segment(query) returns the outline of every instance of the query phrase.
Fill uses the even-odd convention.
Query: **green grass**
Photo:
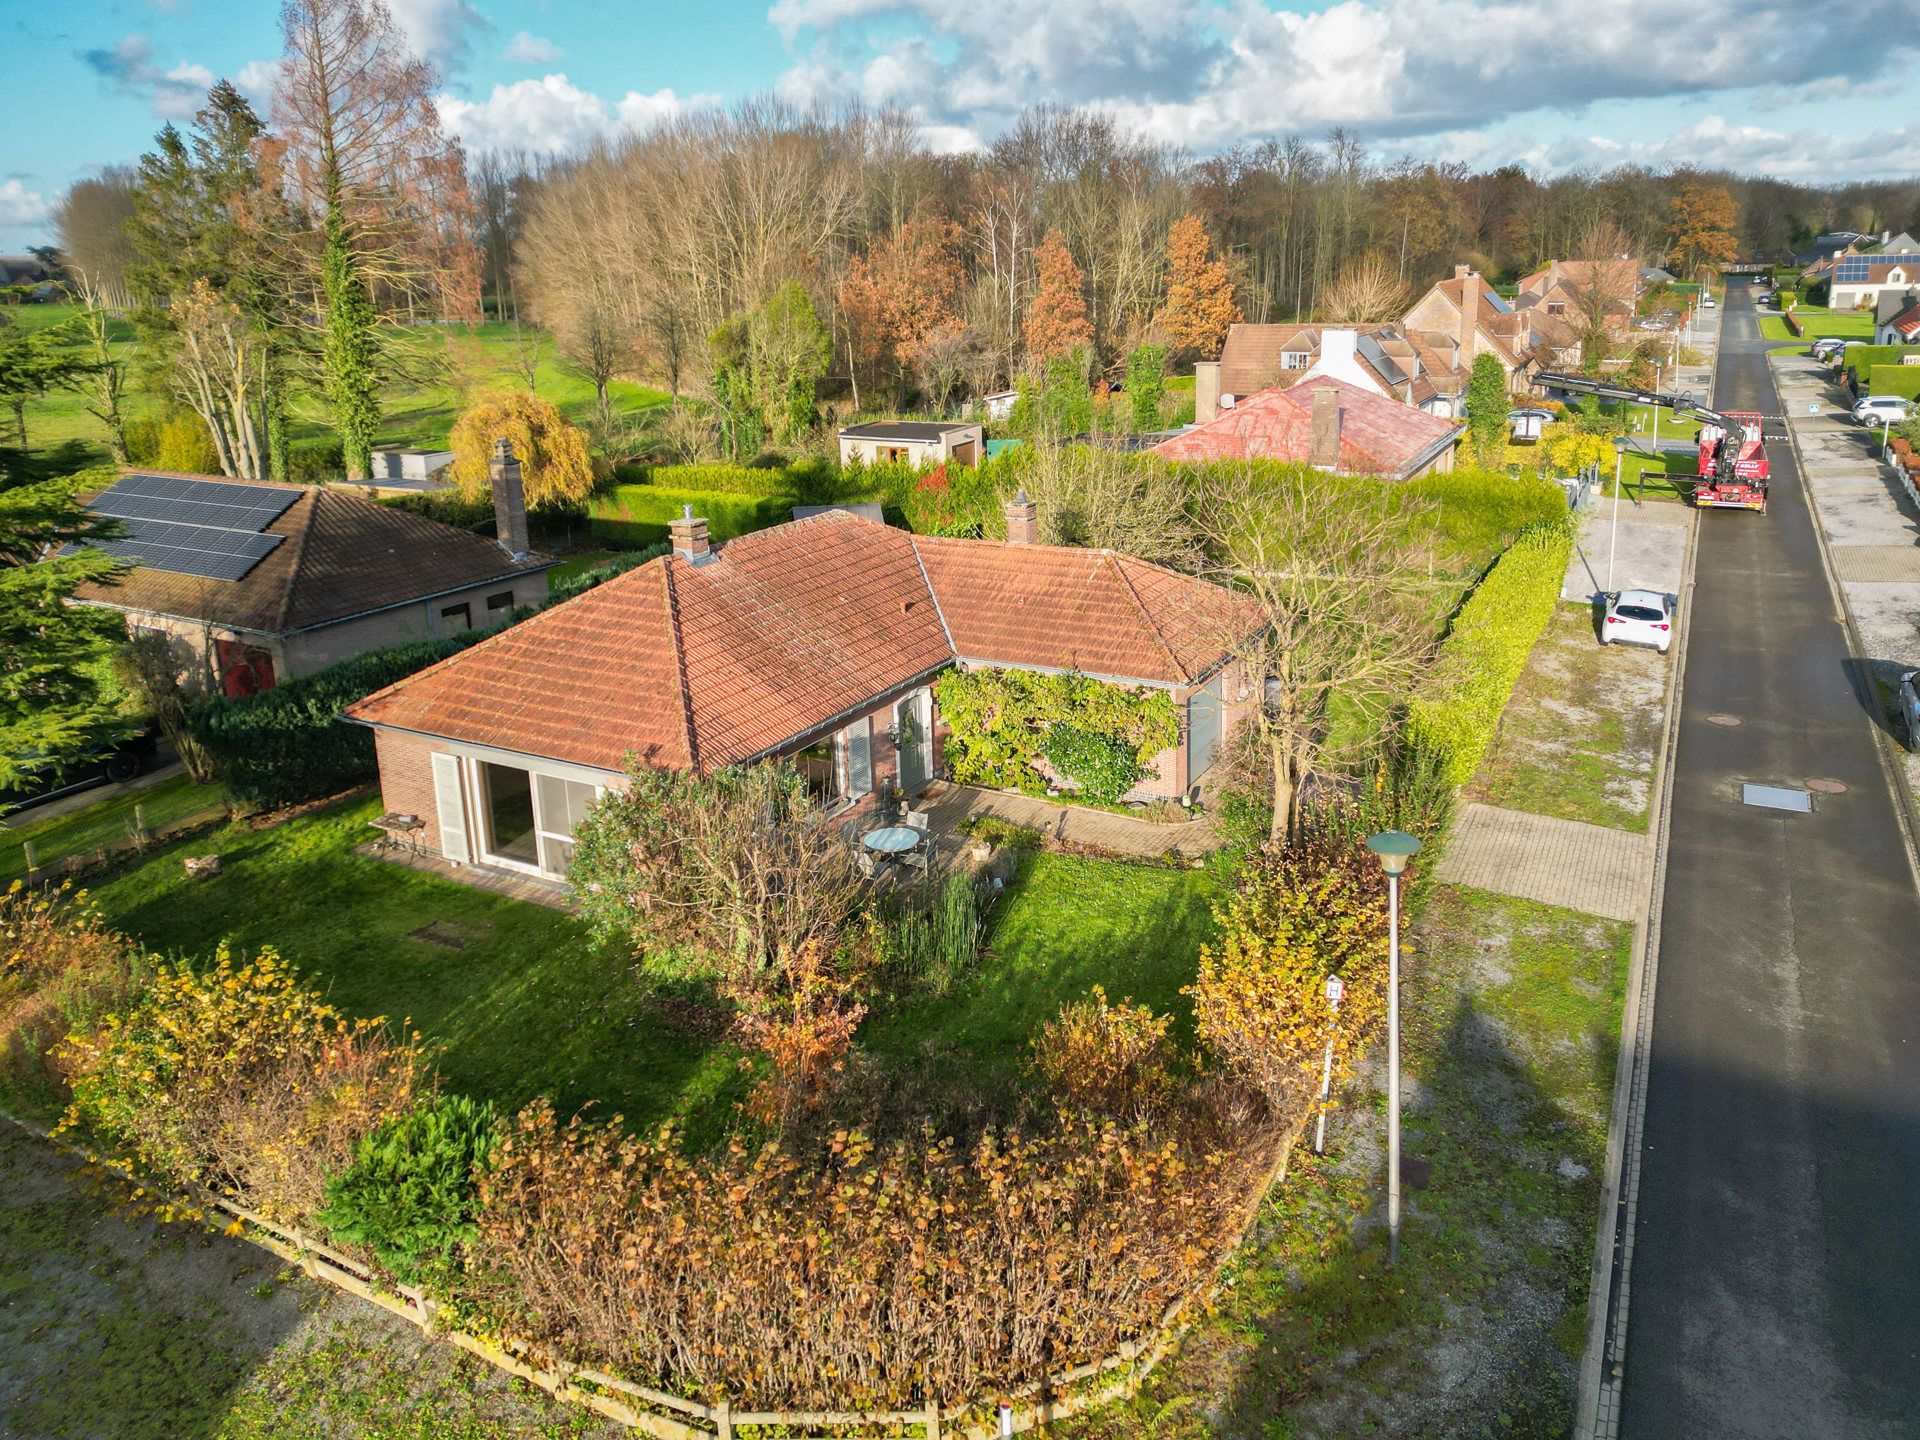
[[[1563,605],[1556,613],[1515,690],[1492,746],[1466,797],[1501,807],[1639,832],[1649,828],[1652,765],[1661,727],[1667,660],[1650,651],[1598,645],[1590,608]]]
[[[1222,882],[1213,870],[1177,870],[1040,852],[1028,858],[992,915],[987,948],[976,970],[945,995],[911,998],[868,1021],[860,1040],[893,1066],[956,1065],[981,1094],[1005,1103],[1022,1083],[1034,1033],[1066,1003],[1084,997],[1097,983],[1115,1000],[1125,997],[1180,1018],[1178,1027],[1190,1041],[1191,1006],[1179,991],[1195,977],[1198,946],[1213,934],[1212,905],[1222,894]]]
[[[1620,492],[1623,499],[1630,501],[1643,497],[1649,501],[1685,501],[1690,494],[1692,483],[1697,477],[1697,459],[1692,453],[1647,455],[1629,452],[1623,459],[1620,475]],[[1609,499],[1614,493],[1614,478],[1611,472],[1605,472],[1598,492],[1601,499]]]
[[[565,1114],[590,1101],[644,1123],[707,1112],[737,1084],[737,1051],[713,1034],[679,1034],[663,998],[648,994],[625,956],[596,949],[580,922],[567,915],[351,852],[369,837],[381,805],[372,799],[352,801],[259,830],[241,822],[192,842],[191,852],[221,854],[224,873],[204,882],[185,878],[180,847],[169,847],[92,886],[108,921],[159,951],[204,958],[225,938],[246,952],[270,945],[320,983],[333,1002],[352,1014],[404,1019],[442,1048],[438,1062],[450,1088],[514,1108],[545,1094]],[[430,924],[463,949],[418,936]]]
[[[548,572],[549,583],[557,585],[561,581],[574,578],[597,565],[622,553],[618,551],[602,550],[571,555]]]
[[[30,810],[9,821],[0,821],[0,884],[26,872],[24,842],[33,841],[39,862],[44,865],[67,856],[84,853],[129,837],[137,806],[143,808],[148,826],[155,829],[223,802],[224,790],[218,784],[197,785],[182,773],[138,790],[124,792],[59,817],[36,820]]]
[[[1757,318],[1763,338],[1779,341],[1797,341],[1797,348],[1802,351],[1816,338],[1833,337],[1854,340],[1870,340],[1873,333],[1873,320],[1871,311],[1836,311],[1815,307],[1800,306],[1792,312],[1803,327],[1803,335],[1796,338],[1787,327],[1784,317],[1778,314],[1763,313]]]

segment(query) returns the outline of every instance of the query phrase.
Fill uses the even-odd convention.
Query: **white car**
[[[1701,309],[1708,309],[1717,308],[1716,302],[1713,296],[1709,293],[1702,295],[1700,303]]]
[[[1608,604],[1600,636],[1600,644],[1620,643],[1649,646],[1664,654],[1669,650],[1673,636],[1674,606],[1667,594],[1646,590],[1624,590],[1612,596]]]
[[[1863,424],[1878,425],[1890,422],[1897,424],[1903,422],[1908,418],[1909,407],[1906,399],[1896,396],[1868,396],[1855,404],[1852,414]]]

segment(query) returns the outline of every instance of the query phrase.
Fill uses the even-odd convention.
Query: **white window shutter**
[[[455,863],[467,863],[471,859],[464,804],[461,790],[459,761],[456,756],[438,751],[431,756],[442,855]]]
[[[870,720],[864,717],[843,730],[847,780],[846,794],[848,799],[856,799],[871,792],[873,788],[870,725]]]

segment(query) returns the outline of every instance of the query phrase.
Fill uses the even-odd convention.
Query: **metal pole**
[[[1324,1154],[1326,1117],[1330,1095],[1331,1063],[1335,1037],[1333,1027],[1337,1022],[1337,1012],[1343,988],[1338,976],[1330,976],[1326,984],[1326,993],[1330,1007],[1329,1033],[1323,1061],[1323,1073],[1314,1145],[1315,1155]]]
[[[1611,525],[1607,591],[1612,592],[1614,585],[1614,564],[1617,551],[1617,532],[1622,470],[1624,454],[1624,445],[1616,448],[1616,468],[1613,507]]]
[[[1398,876],[1389,874],[1390,906],[1388,1133],[1388,1194],[1389,1264],[1397,1264],[1399,1253],[1400,1204],[1401,1195],[1399,1043],[1400,1037],[1399,1010]]]

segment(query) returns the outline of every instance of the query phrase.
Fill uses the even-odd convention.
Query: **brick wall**
[[[473,628],[487,628],[501,621],[512,607],[489,613],[485,604],[487,596],[511,591],[514,606],[539,605],[549,593],[546,571],[515,576],[412,604],[286,637],[283,675],[306,674],[365,651],[445,635],[464,628],[441,617],[441,610],[467,604]]]
[[[439,847],[439,835],[431,757],[440,747],[427,738],[381,730],[376,732],[376,750],[384,809],[391,814],[415,814],[425,822],[424,843],[437,853]]]

